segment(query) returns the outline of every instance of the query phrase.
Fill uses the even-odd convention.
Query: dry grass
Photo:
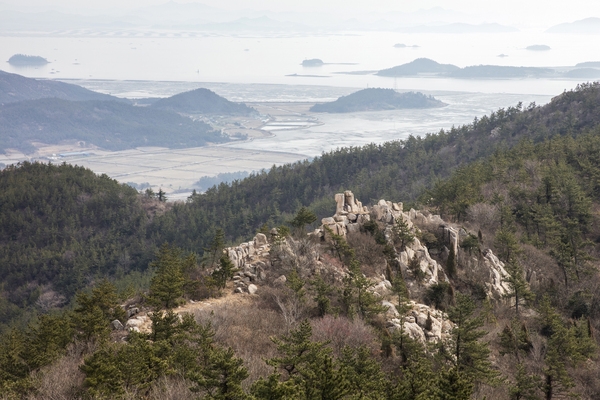
[[[275,356],[276,348],[270,337],[280,336],[287,331],[285,322],[281,315],[274,310],[258,307],[258,301],[251,301],[244,304],[235,304],[223,302],[208,309],[199,309],[194,312],[196,319],[201,323],[210,322],[215,330],[215,340],[218,344],[232,348],[238,357],[242,358],[249,372],[249,377],[245,383],[246,387],[259,378],[266,376],[272,372],[272,367],[267,366],[264,360]]]
[[[96,345],[89,343],[82,343],[78,342],[73,344],[68,347],[66,354],[50,365],[33,374],[32,378],[36,383],[37,390],[26,398],[30,400],[64,400],[81,398],[83,394],[82,390],[85,377],[84,373],[79,368],[83,362],[84,358],[95,351]]]
[[[352,347],[367,346],[375,353],[378,349],[378,339],[372,327],[368,326],[365,322],[358,318],[351,320],[345,317],[336,317],[327,315],[321,318],[312,320],[311,323],[313,330],[313,340],[318,341],[329,341],[335,356],[340,356],[343,348],[347,346]]]

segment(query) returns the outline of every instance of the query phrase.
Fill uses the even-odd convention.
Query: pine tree
[[[26,361],[23,357],[26,347],[26,338],[23,333],[14,328],[0,338],[0,390],[4,393],[9,393],[14,390],[17,391],[27,386],[27,379],[30,369]]]
[[[513,261],[520,251],[517,240],[513,232],[509,228],[505,227],[496,232],[495,245],[498,251],[498,257],[506,263]]]
[[[515,317],[511,322],[512,323],[506,325],[502,332],[498,334],[501,348],[500,354],[510,354],[514,356],[518,362],[521,360],[522,355],[527,353],[532,349],[532,344],[526,326]]]
[[[330,285],[326,283],[320,275],[318,275],[310,282],[314,289],[315,293],[313,299],[316,303],[317,307],[317,314],[321,317],[327,314],[331,311],[331,302],[329,296],[333,293],[333,289]]]
[[[389,384],[388,379],[381,369],[381,364],[374,358],[369,349],[365,345],[357,348],[345,347],[342,351],[342,355],[339,361],[349,383],[349,391],[353,399],[377,399],[384,398],[386,389]]]
[[[508,275],[502,278],[503,282],[507,283],[509,290],[510,291],[503,296],[510,299],[514,297],[515,301],[515,313],[518,318],[519,314],[519,307],[522,301],[531,300],[533,295],[530,291],[526,280],[525,279],[524,272],[519,262],[511,258],[505,265],[505,270],[507,271]]]
[[[223,254],[219,261],[219,267],[213,271],[211,275],[213,278],[216,285],[219,289],[224,289],[228,280],[232,278],[238,269],[234,265],[228,255]]]
[[[591,356],[596,350],[594,341],[585,333],[581,333],[587,331],[585,324],[581,324],[582,330],[578,325],[566,327],[559,314],[553,309],[547,296],[541,301],[540,316],[540,321],[542,328],[542,334],[548,337],[545,360],[543,392],[547,400],[550,400],[558,395],[569,394],[574,384],[567,367],[576,365]]]
[[[160,187],[159,191],[156,196],[160,202],[165,202],[167,201],[167,197],[165,192]]]
[[[205,258],[209,261],[207,266],[211,268],[216,265],[225,246],[225,234],[222,228],[217,228],[214,236],[208,248],[204,248]]]
[[[470,400],[474,387],[474,382],[471,378],[460,372],[458,366],[453,367],[442,371],[438,376],[437,384],[435,388],[435,394],[433,398],[441,400]]]
[[[390,392],[388,396],[389,400],[407,400],[416,399],[421,400],[432,399],[436,399],[437,379],[434,370],[434,366],[431,359],[423,347],[416,342],[412,341],[411,345],[412,349],[410,357],[403,360],[402,367],[394,383],[392,384]]]
[[[540,388],[540,382],[539,377],[528,373],[523,363],[518,363],[517,368],[514,385],[513,383],[509,388],[510,400],[540,400],[539,396],[537,394]]]
[[[180,253],[180,250],[165,243],[158,251],[156,260],[151,263],[150,267],[156,270],[155,274],[151,281],[150,292],[148,298],[151,304],[158,308],[163,308],[170,309],[177,306],[177,301],[184,293],[184,288],[186,281],[183,271],[183,260]]]
[[[321,354],[329,355],[331,351],[324,342],[311,342],[312,328],[308,320],[304,320],[296,329],[285,335],[280,339],[274,338],[273,341],[277,347],[278,353],[282,355],[268,360],[267,364],[272,366],[281,368],[286,373],[284,379],[289,379],[299,374],[301,375],[306,367],[320,358]]]
[[[209,354],[208,360],[208,364],[204,366],[204,372],[200,375],[193,375],[192,381],[197,385],[191,389],[194,391],[205,391],[207,394],[205,398],[217,400],[241,400],[248,399],[248,395],[244,391],[242,387],[242,383],[248,376],[247,368],[243,364],[243,360],[235,357],[234,351],[230,348],[224,349],[217,347],[213,347]]]
[[[397,219],[392,229],[392,234],[393,240],[396,245],[399,245],[400,251],[404,251],[407,245],[411,244],[414,241],[415,237],[411,231],[406,221],[402,218]]]
[[[330,238],[329,244],[334,254],[338,256],[339,260],[349,266],[349,262],[356,256],[354,251],[347,242],[342,235],[335,234],[332,229],[324,225],[328,238]]]
[[[290,225],[295,228],[299,232],[303,232],[306,225],[309,225],[313,223],[317,220],[317,215],[309,209],[304,206],[299,209],[294,218],[290,221]]]
[[[265,379],[261,377],[251,386],[250,393],[258,400],[277,400],[300,399],[306,398],[302,388],[292,380],[281,382],[281,374],[274,372]]]
[[[78,335],[81,339],[89,340],[95,337],[103,340],[107,338],[110,331],[110,322],[117,319],[124,323],[126,313],[120,306],[118,297],[115,286],[107,280],[103,280],[98,286],[93,289],[91,293],[79,292],[76,296],[76,306],[71,320]]]
[[[484,321],[482,316],[473,316],[475,309],[475,305],[469,297],[457,292],[456,299],[456,306],[450,308],[448,314],[450,318],[456,325],[452,331],[452,342],[448,352],[450,356],[449,360],[453,367],[450,371],[447,377],[449,382],[459,383],[464,379],[473,383],[494,383],[498,374],[492,368],[489,359],[490,352],[487,343],[479,342],[481,338],[486,335],[485,331],[478,329],[483,326]]]
[[[352,259],[349,266],[347,275],[344,279],[344,285],[342,289],[342,298],[347,314],[351,317],[357,314],[362,318],[370,318],[387,310],[381,304],[380,299],[369,290],[373,285],[369,279],[365,277],[360,268],[360,264],[358,260]]]
[[[26,346],[24,350],[23,355],[31,369],[36,369],[42,366],[47,365],[56,359],[73,340],[73,330],[70,323],[68,314],[65,313],[56,315],[41,315],[38,322],[29,328]]]

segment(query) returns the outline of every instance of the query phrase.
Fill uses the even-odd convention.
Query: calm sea
[[[6,62],[0,69],[36,78],[63,79],[86,79],[196,82],[213,82],[335,86],[356,88],[381,87],[416,90],[483,92],[555,95],[576,86],[579,81],[562,79],[545,80],[537,79],[509,80],[469,80],[426,78],[387,78],[370,75],[345,75],[338,72],[379,70],[408,62],[420,57],[427,57],[442,63],[451,63],[460,66],[487,64],[522,66],[572,66],[579,62],[600,60],[600,43],[593,36],[548,34],[535,32],[521,32],[496,34],[406,34],[391,32],[360,32],[304,34],[219,35],[199,32],[142,30],[116,30],[94,31],[79,30],[51,32],[46,34],[17,35],[0,34],[0,60],[7,60],[12,55],[18,53],[43,56],[52,62],[38,69],[12,67]],[[300,65],[303,59],[320,58],[327,64],[321,67],[305,68]],[[534,44],[545,44],[552,48],[548,51],[529,51],[524,48]],[[395,43],[420,46],[407,48],[394,48]],[[501,53],[508,57],[498,57]]]

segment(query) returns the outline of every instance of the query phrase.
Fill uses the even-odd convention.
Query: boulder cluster
[[[233,278],[235,289],[235,293],[246,293],[255,294],[258,289],[256,283],[266,279],[267,260],[269,255],[270,245],[265,234],[259,233],[250,242],[242,243],[236,247],[231,247],[224,250],[238,271]]]
[[[442,253],[447,258],[451,248],[456,256],[462,254],[461,241],[469,235],[465,229],[456,227],[446,222],[438,215],[434,215],[411,209],[404,213],[403,204],[382,200],[371,207],[363,206],[350,190],[335,195],[336,211],[332,217],[323,218],[319,227],[308,235],[328,242],[330,233],[345,237],[349,234],[361,231],[362,226],[373,219],[385,227],[383,232],[387,240],[391,242],[394,226],[401,220],[416,237],[397,252],[396,260],[405,278],[409,292],[415,293],[442,282],[449,282],[448,277],[439,262],[432,258],[428,249],[418,238],[419,226],[436,227],[444,242]],[[386,319],[389,330],[402,330],[412,337],[424,343],[444,340],[450,333],[453,326],[444,312],[428,306],[411,301],[403,306],[402,316],[393,304],[386,300],[391,294],[392,284],[382,276],[371,278],[373,283],[371,291],[382,298],[382,305],[387,306]],[[235,293],[256,293],[260,283],[265,281],[271,264],[270,257],[271,245],[266,235],[259,233],[249,242],[225,249],[238,271],[234,277]],[[505,281],[507,274],[503,263],[488,249],[481,253],[480,257],[468,255],[467,267],[477,273],[491,298],[500,300],[508,291]],[[273,285],[282,285],[287,281],[284,274],[273,280]],[[284,241],[281,245],[282,254],[286,255],[286,248],[291,255],[291,244]],[[415,259],[420,270],[420,279],[416,279],[414,268]],[[316,255],[315,263],[323,266]],[[413,262],[413,271],[408,265]]]

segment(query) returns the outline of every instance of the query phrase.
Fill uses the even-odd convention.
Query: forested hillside
[[[419,92],[409,92],[399,93],[392,89],[374,88],[368,88],[339,98],[333,102],[316,104],[309,109],[313,112],[341,113],[380,110],[431,108],[446,106],[447,105],[431,96],[427,96]]]
[[[421,137],[411,137],[407,140],[340,149],[324,154],[310,162],[303,162],[274,168],[228,185],[220,185],[200,195],[193,196],[188,203],[176,205],[172,212],[156,220],[150,231],[165,240],[178,243],[186,249],[197,251],[205,247],[218,227],[222,227],[229,241],[248,238],[265,222],[275,226],[288,218],[302,205],[309,206],[322,218],[330,213],[334,193],[349,189],[366,203],[372,203],[383,197],[411,202],[416,200],[425,190],[460,166],[493,154],[496,150],[511,148],[524,139],[537,143],[558,136],[576,136],[596,129],[600,123],[600,84],[581,85],[577,90],[562,93],[544,107],[516,105],[476,119],[473,123]]]
[[[210,142],[216,143],[228,140],[219,132],[215,131],[206,123],[181,116],[173,112],[154,110],[144,107],[138,107],[113,101],[70,101],[52,98],[11,103],[0,106],[0,128],[2,132],[0,139],[0,152],[10,148],[15,148],[28,153],[33,150],[32,141],[54,144],[67,140],[79,140],[109,150],[120,150],[144,146],[159,146],[175,148],[203,146]]]
[[[180,93],[170,97],[158,100],[150,105],[151,108],[189,114],[197,114],[236,115],[249,115],[257,112],[256,110],[241,103],[232,102],[205,88],[200,88],[191,91]]]
[[[0,171],[0,308],[14,325],[0,336],[0,398],[51,398],[248,399],[422,400],[599,398],[600,262],[600,85],[592,84],[564,93],[545,106],[513,107],[475,120],[473,124],[406,141],[336,150],[313,161],[284,166],[191,196],[188,202],[167,206],[151,193],[142,194],[82,168],[28,163]],[[136,283],[124,290],[123,282]]]
[[[38,99],[43,98],[58,98],[66,100],[77,101],[95,100],[106,101],[112,100],[116,101],[127,102],[127,100],[104,94],[91,91],[80,86],[51,80],[42,80],[29,78],[16,74],[0,71],[0,104],[4,104],[13,102]]]
[[[105,277],[123,276],[133,271],[146,268],[148,253],[145,234],[148,219],[137,192],[128,186],[119,184],[105,175],[99,177],[89,170],[64,164],[59,166],[35,163],[25,163],[20,165],[10,166],[0,172],[0,282],[0,327],[33,311],[47,312],[67,304],[76,292]]]

